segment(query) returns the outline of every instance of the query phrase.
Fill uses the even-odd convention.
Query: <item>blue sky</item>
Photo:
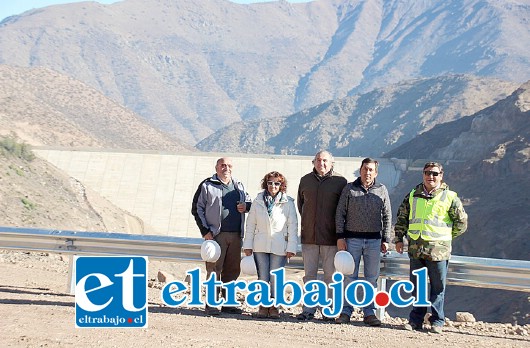
[[[35,8],[39,8],[51,5],[86,1],[88,0],[85,0],[16,0],[0,0],[0,21],[9,16],[13,15],[20,14],[28,10]],[[258,2],[275,1],[273,0],[231,0],[232,2],[241,3],[253,3]],[[109,4],[121,1],[119,0],[97,0],[97,2],[105,4]],[[291,2],[307,2],[311,0],[288,0]]]

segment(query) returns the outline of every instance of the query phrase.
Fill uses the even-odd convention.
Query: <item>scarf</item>
[[[266,191],[265,189],[263,196],[264,201],[269,217],[271,216],[274,205],[280,200],[282,193],[283,192],[278,192],[278,193],[275,197],[271,196],[267,189]]]

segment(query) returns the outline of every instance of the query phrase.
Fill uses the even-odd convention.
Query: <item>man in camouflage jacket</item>
[[[395,237],[396,249],[399,253],[403,253],[403,241],[405,237],[408,242],[408,253],[410,260],[410,281],[416,284],[412,271],[426,267],[428,272],[430,285],[430,298],[432,315],[429,319],[431,323],[431,333],[441,333],[445,321],[443,307],[448,263],[451,253],[451,247],[452,239],[464,233],[467,228],[467,215],[460,200],[455,191],[450,191],[448,185],[443,182],[443,168],[441,164],[434,162],[427,162],[423,170],[423,182],[418,185],[405,197],[398,210],[395,228]],[[427,307],[413,307],[409,317],[409,323],[403,327],[408,330],[421,330],[424,317],[427,311]]]

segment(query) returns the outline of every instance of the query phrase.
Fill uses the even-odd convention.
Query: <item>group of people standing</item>
[[[371,158],[365,158],[361,164],[359,177],[351,183],[333,169],[334,159],[329,151],[318,151],[313,160],[313,170],[301,178],[296,201],[287,194],[287,179],[277,171],[266,173],[261,182],[262,190],[253,201],[246,192],[242,183],[232,176],[233,163],[230,158],[217,159],[215,175],[202,181],[193,197],[192,212],[204,240],[214,239],[221,246],[221,255],[218,262],[206,262],[207,278],[213,271],[223,284],[237,279],[240,273],[241,249],[246,256],[254,255],[259,281],[272,282],[270,271],[285,266],[288,259],[296,254],[298,242],[298,226],[297,209],[301,217],[300,230],[305,283],[316,279],[320,263],[326,284],[331,283],[335,271],[334,256],[340,250],[346,250],[352,255],[355,265],[353,274],[345,276],[345,286],[358,279],[361,257],[364,264],[364,278],[376,288],[380,265],[380,253],[388,250],[391,234],[392,213],[388,191],[384,185],[376,181],[379,162]],[[404,239],[408,240],[408,252],[410,259],[410,272],[426,266],[430,278],[431,332],[441,333],[444,322],[443,307],[448,260],[450,256],[452,239],[466,231],[467,216],[457,195],[443,181],[443,167],[440,163],[429,162],[424,165],[423,180],[405,198],[399,208],[395,228],[396,250],[402,254]],[[414,307],[404,328],[408,330],[421,330],[427,307]],[[341,313],[336,319],[322,316],[323,320],[344,324],[349,323],[354,309],[346,301]],[[363,308],[364,323],[370,326],[380,326],[381,322],[375,315],[374,302]],[[280,318],[279,308],[261,306],[256,314],[258,318]],[[304,306],[302,311],[296,318],[302,322],[314,319],[317,308]],[[221,312],[237,314],[242,310],[234,307],[222,307]],[[219,315],[219,309],[206,306],[206,315]],[[414,284],[414,275],[410,273],[411,280]]]

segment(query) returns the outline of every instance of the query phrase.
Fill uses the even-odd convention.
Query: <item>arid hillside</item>
[[[0,147],[0,224],[4,226],[33,227],[50,229],[113,232],[144,233],[145,227],[140,219],[118,208],[84,186],[78,181],[68,176],[47,162],[37,158],[29,160],[17,156]]]
[[[55,146],[136,149],[150,149],[168,151],[194,151],[189,147],[181,144],[178,140],[153,128],[133,112],[105,96],[95,89],[81,82],[46,68],[23,68],[4,65],[0,65],[0,135],[12,134],[34,146],[44,145]]]
[[[333,100],[285,117],[238,123],[222,128],[197,144],[196,148],[203,151],[214,151],[311,155],[321,148],[329,149],[336,157],[363,156],[379,157],[438,125],[453,121],[480,111],[505,98],[520,86],[519,84],[488,78],[483,78],[467,75],[447,75],[433,78],[405,81],[366,93]],[[411,154],[403,153],[404,159],[416,154],[414,150]]]
[[[389,153],[388,157],[406,158],[411,155],[415,165],[420,166],[424,163],[426,158],[441,160],[447,163],[444,179],[462,198],[469,215],[469,233],[464,234],[455,245],[454,252],[461,255],[530,260],[528,233],[530,226],[528,215],[530,208],[530,181],[527,177],[530,165],[530,81],[523,85],[506,98],[471,116],[435,127]],[[419,170],[403,174],[404,181],[395,194],[395,204],[398,204],[413,184],[422,181]]]
[[[88,1],[45,7],[7,18],[0,23],[0,63],[28,67],[47,67],[83,82],[130,109],[161,129],[178,135],[178,139],[193,145],[218,130],[235,122],[261,120],[294,114],[328,101],[365,93],[405,81],[455,74],[471,75],[521,83],[530,78],[530,53],[525,44],[530,42],[529,20],[530,10],[527,1],[469,0],[399,0],[320,0],[298,3],[279,1],[239,4],[226,0],[124,0],[108,5]],[[410,103],[408,111],[415,113],[417,103]]]

